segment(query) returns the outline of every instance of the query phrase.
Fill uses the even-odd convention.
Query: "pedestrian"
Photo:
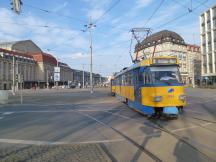
[[[81,83],[78,83],[78,87],[81,88]]]

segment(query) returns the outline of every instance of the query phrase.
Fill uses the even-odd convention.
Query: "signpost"
[[[59,82],[60,80],[60,73],[54,73],[54,80],[55,82]]]

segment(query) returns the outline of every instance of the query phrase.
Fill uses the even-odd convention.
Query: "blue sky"
[[[105,76],[109,75],[113,72],[118,71],[124,67],[131,65],[129,51],[131,34],[129,30],[134,27],[148,27],[152,28],[153,33],[165,29],[174,31],[178,33],[184,38],[185,42],[199,45],[199,15],[213,5],[216,4],[215,0],[192,0],[192,7],[197,9],[188,14],[188,9],[191,5],[191,0],[164,0],[161,6],[151,20],[146,24],[147,19],[148,19],[161,2],[161,0],[120,0],[115,7],[102,17],[101,17],[108,8],[117,2],[117,0],[51,0],[23,0],[22,13],[19,15],[14,14],[11,10],[10,0],[0,0],[0,42],[30,39],[36,43],[44,52],[51,53],[61,61],[69,64],[72,68],[81,69],[84,63],[85,70],[89,70],[89,36],[88,32],[82,32],[84,25],[88,23],[89,17],[91,17],[93,22],[100,18],[96,23],[96,27],[93,31],[93,72],[100,73]],[[183,14],[187,15],[169,23],[168,22]],[[51,10],[50,14],[39,9]]]

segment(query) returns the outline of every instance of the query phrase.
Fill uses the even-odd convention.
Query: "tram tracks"
[[[134,121],[140,124],[142,124],[146,126],[149,126],[156,129],[166,133],[172,136],[181,142],[187,145],[198,152],[199,153],[205,157],[207,161],[210,161],[215,162],[215,160],[210,157],[205,153],[198,148],[192,144],[184,137],[180,136],[173,132],[169,130],[163,126],[159,123],[157,122],[159,121],[152,119],[148,121],[150,122],[145,121],[145,122],[138,120],[140,119],[135,119],[124,115],[110,112],[106,111],[103,111],[109,113],[116,116],[126,119],[129,119]]]
[[[195,125],[202,128],[211,132],[216,133],[216,130],[211,129],[207,127],[206,126],[210,124],[216,124],[216,121],[207,120],[203,119],[205,120],[195,117],[191,117],[190,115],[190,118],[181,117],[178,119],[181,119],[189,121]],[[205,122],[207,122],[203,124],[199,124],[193,121],[196,120]]]
[[[215,160],[210,157],[205,153],[200,150],[200,149],[196,147],[192,144],[186,139],[184,139],[186,138],[181,136],[179,135],[178,135],[167,129],[159,123],[157,122],[159,121],[151,120],[151,122],[155,124],[157,126],[157,130],[158,129],[169,134],[185,144],[186,144],[190,147],[197,151],[199,153],[203,155],[206,159],[206,160],[210,162],[210,161],[214,162]]]
[[[129,142],[139,149],[139,150],[143,152],[153,160],[156,162],[164,162],[154,154],[147,149],[141,144],[138,143],[134,140],[128,136],[124,133],[113,127],[105,123],[100,120],[99,120],[91,115],[87,114],[83,112],[81,112],[74,110],[76,112],[93,120],[97,122],[105,127],[112,129],[112,130],[124,138]],[[106,112],[108,111],[104,111],[102,112]]]

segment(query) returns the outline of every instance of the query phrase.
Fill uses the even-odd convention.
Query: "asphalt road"
[[[42,90],[34,91],[30,90],[24,92],[24,101],[23,105],[19,105],[19,96],[11,96],[10,101],[8,105],[0,105],[0,162],[16,162],[21,161],[42,162],[66,161],[81,162],[90,161],[95,162],[99,161],[142,162],[160,161],[169,162],[216,161],[216,90],[208,89],[187,89],[188,103],[184,111],[177,120],[149,120],[144,116],[132,110],[115,98],[109,95],[109,89],[96,89],[95,93],[91,95],[87,90],[72,89],[74,90]]]

